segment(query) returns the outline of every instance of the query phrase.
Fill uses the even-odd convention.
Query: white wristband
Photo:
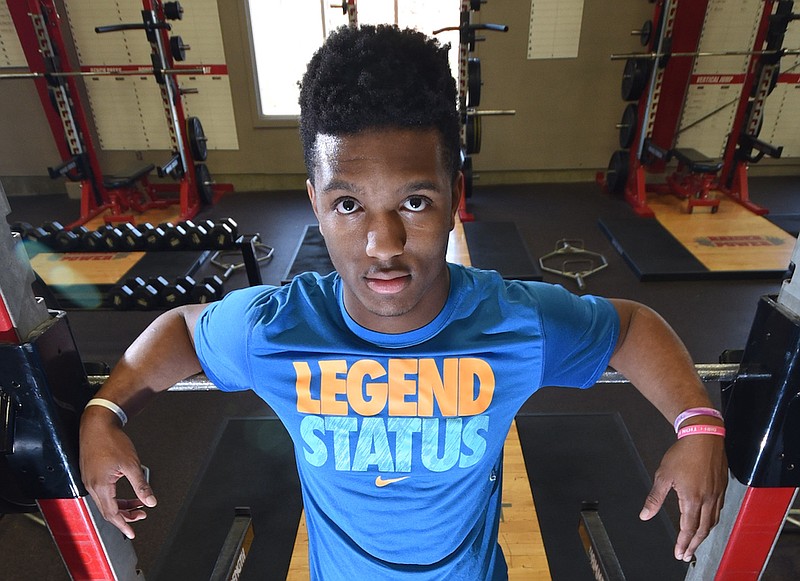
[[[128,419],[126,414],[122,408],[114,402],[101,398],[93,398],[86,404],[86,408],[93,406],[98,406],[103,407],[113,412],[119,419],[122,425],[125,426]]]

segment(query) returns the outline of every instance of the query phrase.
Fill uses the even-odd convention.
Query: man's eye
[[[338,213],[343,214],[350,214],[356,211],[359,207],[358,203],[354,200],[349,198],[345,198],[337,202],[335,209]]]
[[[430,202],[426,198],[419,196],[411,196],[403,203],[403,207],[413,212],[419,212],[423,210],[429,206]]]

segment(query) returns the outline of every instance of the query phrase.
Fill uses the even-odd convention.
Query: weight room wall
[[[625,106],[619,94],[623,63],[609,61],[610,53],[641,51],[638,39],[629,34],[652,15],[653,5],[644,0],[585,1],[579,51],[577,59],[527,60],[530,0],[490,0],[477,15],[476,21],[508,24],[509,33],[483,32],[486,41],[478,43],[475,55],[482,60],[482,109],[516,109],[515,117],[484,117],[482,151],[473,158],[476,172],[481,174],[480,184],[541,182],[546,181],[592,181],[597,171],[604,170],[613,151],[618,148],[616,126]],[[232,182],[238,191],[302,188],[305,176],[296,123],[273,124],[258,120],[249,44],[243,0],[217,0],[230,80],[239,146],[237,151],[210,150],[208,165],[216,181]],[[3,81],[0,87],[0,177],[7,194],[63,191],[64,183],[47,178],[46,167],[60,161],[32,81]],[[148,162],[159,164],[166,160],[166,152],[101,151],[101,159],[105,174],[124,174]],[[752,173],[800,174],[796,160],[765,161],[753,166]],[[191,0],[185,0],[184,8],[191,11]]]

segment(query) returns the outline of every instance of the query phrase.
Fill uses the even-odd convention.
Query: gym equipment
[[[258,235],[247,237],[243,236],[235,243],[240,247],[237,251],[221,249],[214,253],[209,259],[212,264],[223,271],[222,280],[227,280],[237,269],[246,268],[250,287],[260,283],[260,264],[272,260],[275,249],[260,242]],[[225,259],[235,254],[241,254],[243,262],[226,262]],[[226,224],[224,229],[231,229]]]
[[[330,4],[332,8],[340,7],[342,10],[342,14],[348,16],[348,25],[352,28],[357,28],[358,26],[357,11],[356,0],[342,0],[340,4]]]
[[[190,46],[185,44],[180,36],[177,35],[170,37],[169,41],[170,53],[174,61],[184,61],[186,56],[186,51],[191,49]]]
[[[635,139],[638,120],[638,106],[634,103],[629,103],[625,109],[620,123],[617,127],[619,130],[619,144],[621,149],[627,149],[631,147]]]
[[[461,170],[464,177],[464,197],[469,198],[472,196],[474,181],[478,177],[473,173],[472,162],[472,157],[466,154],[466,153],[463,149],[461,154],[462,164]]]
[[[633,58],[626,61],[622,79],[621,90],[621,96],[624,101],[638,101],[642,95],[646,87],[650,74],[650,62]]]
[[[233,218],[226,218],[216,221],[207,219],[197,222],[190,220],[181,221],[176,224],[166,222],[155,226],[150,223],[143,223],[136,226],[130,223],[104,224],[92,232],[83,225],[68,229],[58,222],[48,222],[38,227],[25,223],[16,223],[13,227],[29,245],[28,249],[30,254],[45,250],[51,250],[59,252],[118,252],[173,250],[220,250],[236,248],[236,242],[239,237],[238,226]]]
[[[613,546],[598,511],[599,506],[598,502],[591,501],[582,503],[578,531],[591,566],[596,578],[606,581],[625,581],[625,577]]]
[[[169,2],[164,2],[163,7],[165,18],[168,20],[181,20],[184,12],[180,2],[176,1],[167,1]]]
[[[467,154],[476,154],[480,153],[481,147],[482,134],[481,127],[482,127],[481,118],[476,116],[468,116],[466,123],[466,136],[465,141]]]
[[[27,262],[16,260],[18,237],[11,236],[5,220],[0,220],[0,263],[11,266],[0,271],[2,305],[0,323],[0,380],[14,440],[27,443],[6,456],[12,475],[29,498],[35,498],[49,527],[60,532],[54,538],[69,571],[91,570],[96,578],[135,578],[136,559],[129,542],[111,525],[104,529],[104,522],[88,499],[79,477],[76,440],[79,414],[93,393],[92,382],[101,383],[107,376],[87,377],[63,312],[49,312],[29,291],[33,275]],[[744,473],[735,472],[730,484],[741,492],[742,502],[731,502],[735,492],[728,497],[721,527],[712,531],[728,545],[724,553],[715,542],[705,544],[703,550],[765,563],[775,538],[800,481],[797,443],[791,431],[797,424],[798,409],[793,405],[799,388],[797,356],[800,352],[797,314],[800,306],[800,273],[782,288],[777,300],[763,299],[741,362],[716,365],[712,381],[727,380],[724,411],[730,436],[726,442],[729,457],[735,459],[731,466],[745,466]],[[755,478],[762,474],[779,478],[780,487],[744,487],[735,480],[748,478],[748,471]],[[174,392],[186,385],[200,389],[215,389],[206,377],[196,376],[173,386]],[[710,565],[708,571],[725,570],[739,564],[723,559]],[[753,458],[744,442],[756,443],[757,457]],[[725,528],[732,510],[736,521],[730,528]],[[758,434],[752,441],[746,431],[753,430]],[[800,245],[795,253],[795,261],[800,262]],[[759,525],[748,531],[747,522]],[[8,205],[0,195],[0,208]]]
[[[638,215],[651,217],[655,214],[647,205],[647,192],[668,193],[690,200],[689,211],[696,205],[709,205],[714,212],[718,203],[709,199],[709,190],[720,191],[756,214],[765,214],[766,210],[749,201],[746,166],[766,156],[779,157],[783,149],[757,140],[766,98],[774,87],[781,57],[800,53],[800,49],[784,49],[782,45],[787,24],[800,16],[792,13],[794,2],[787,0],[765,0],[754,16],[752,35],[740,49],[713,43],[724,35],[724,19],[739,12],[731,5],[711,4],[709,0],[699,0],[691,3],[656,2],[651,26],[643,26],[641,32],[649,32],[648,52],[611,55],[612,60],[626,60],[621,89],[621,97],[638,105],[635,127],[624,119],[620,124],[620,146],[629,150],[626,162],[619,151],[613,154],[603,183],[610,192],[622,193]],[[730,113],[730,122],[723,115],[709,122],[725,128],[719,148],[708,141],[716,135],[688,131],[722,111]],[[725,94],[725,104],[695,118],[693,111],[709,102],[717,88],[726,89],[733,87],[734,99]],[[702,64],[704,57],[744,56],[748,59],[721,60],[719,66],[742,66],[741,70],[715,74],[713,64]],[[678,161],[678,169],[670,174],[663,185],[646,178],[646,174],[664,173],[667,165],[673,159]],[[679,150],[697,150],[686,157],[675,152]],[[655,149],[666,153],[660,156],[652,154]],[[718,161],[715,151],[722,152]],[[702,92],[696,88],[710,88]]]
[[[644,53],[627,53],[613,54],[610,56],[611,60],[641,60],[658,61],[659,67],[665,67],[671,58],[679,58],[683,57],[692,58],[729,56],[766,56],[780,58],[790,55],[800,55],[800,48],[795,49],[784,49],[737,51],[711,51],[701,52],[697,51],[689,52],[666,52],[660,53],[656,52]]]
[[[609,265],[602,254],[586,250],[582,240],[570,239],[562,239],[557,242],[553,251],[539,258],[540,268],[545,271],[575,280],[580,290],[586,290],[585,278],[604,269]]]
[[[481,62],[479,58],[475,57],[469,57],[468,62],[467,93],[467,107],[478,107],[480,103],[482,80],[481,82]]]
[[[631,36],[638,36],[640,40],[641,45],[645,46],[649,45],[652,38],[653,32],[653,20],[646,20],[640,29],[631,31]]]
[[[197,192],[199,198],[204,205],[209,205],[213,202],[214,190],[214,184],[209,171],[206,165],[201,163],[195,164],[195,169]]]
[[[509,26],[500,24],[471,23],[472,12],[479,10],[482,0],[461,0],[459,25],[433,30],[433,35],[446,31],[459,31],[459,70],[457,80],[459,107],[461,118],[461,148],[467,155],[479,153],[481,148],[481,115],[505,115],[514,114],[514,111],[479,111],[472,109],[480,104],[481,90],[481,63],[479,59],[468,55],[475,49],[475,43],[486,39],[476,36],[477,30],[488,30],[507,33]],[[461,222],[470,222],[476,218],[467,210],[466,196],[462,196],[458,210]],[[469,190],[471,196],[471,183]]]
[[[609,192],[615,194],[622,194],[625,190],[626,185],[630,174],[629,163],[629,152],[624,150],[617,150],[612,155],[610,159],[607,172],[605,176],[606,185]]]
[[[239,579],[255,535],[249,507],[236,507],[234,519],[208,581],[227,581]]]
[[[187,155],[183,155],[172,171],[160,172],[160,175],[171,175],[181,182],[175,199],[175,188],[172,184],[150,184],[148,176],[155,166],[146,166],[125,177],[115,178],[103,175],[76,82],[77,77],[143,75],[142,70],[73,70],[67,57],[70,53],[60,30],[60,20],[54,0],[26,0],[12,3],[9,9],[28,63],[29,72],[11,72],[0,74],[0,79],[30,78],[34,80],[62,159],[59,165],[48,168],[49,176],[81,183],[81,216],[71,227],[83,224],[103,212],[109,222],[133,222],[131,211],[140,212],[173,204],[181,204],[181,219],[191,218],[199,207],[193,167],[188,169]],[[165,110],[173,125],[172,132],[177,151],[183,149],[186,129],[175,127],[183,122],[182,111],[171,111],[182,108],[176,78],[178,74],[210,74],[206,67],[177,69],[173,62],[182,58],[188,48],[179,37],[168,38],[169,20],[182,18],[183,9],[178,2],[167,2],[162,5],[161,0],[143,0],[143,24],[100,27],[100,31],[146,29],[151,42],[153,58],[151,73],[161,86]],[[207,198],[233,189],[229,185],[215,184]]]
[[[199,118],[192,116],[187,119],[188,133],[188,137],[190,146],[194,159],[199,162],[206,161],[208,152],[207,147],[207,139],[205,136],[202,125]]]

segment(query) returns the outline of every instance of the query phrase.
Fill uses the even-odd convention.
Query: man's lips
[[[402,291],[409,283],[412,277],[407,272],[401,271],[386,271],[371,273],[365,276],[365,280],[368,287],[373,291],[380,294],[393,294]]]

